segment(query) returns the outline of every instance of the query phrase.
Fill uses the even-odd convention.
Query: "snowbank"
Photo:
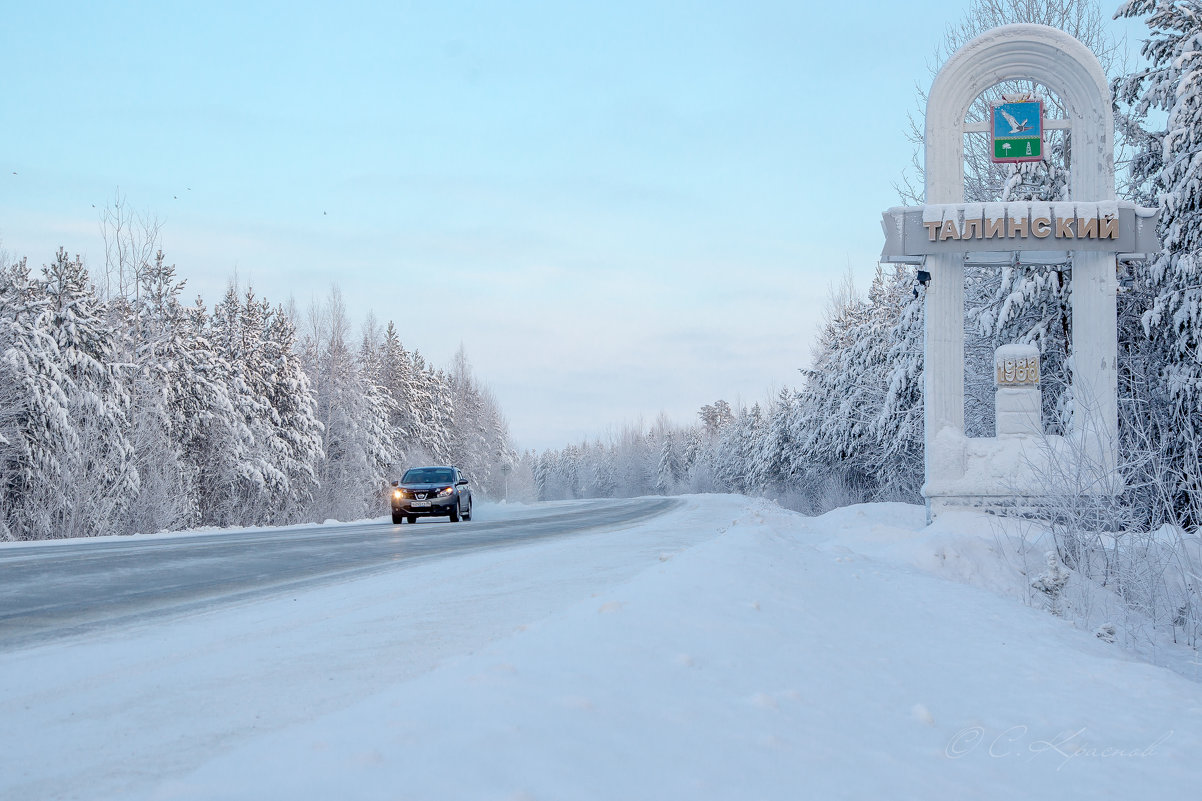
[[[89,699],[87,727],[67,720],[71,695],[53,719],[25,710],[20,736],[13,727],[13,682],[31,699],[46,682],[30,673],[69,656],[63,650],[0,659],[11,702],[0,707],[0,733],[22,758],[71,767],[100,742],[109,765],[135,759],[146,771],[117,781],[25,782],[0,761],[0,797],[28,788],[90,791],[91,799],[440,799],[1023,798],[1035,788],[1049,797],[1186,798],[1197,791],[1197,754],[1202,752],[1202,684],[1145,663],[1052,615],[980,587],[1013,593],[1019,583],[997,550],[987,517],[968,515],[924,529],[922,508],[893,504],[852,507],[808,520],[762,501],[726,496],[691,497],[684,508],[639,527],[441,562],[208,619],[222,637],[204,636],[195,623],[122,644],[143,649],[136,674],[113,672],[117,641],[83,645],[70,656],[90,660]],[[212,723],[238,701],[263,715],[235,732]],[[212,731],[190,760],[179,757],[172,741],[207,725]],[[138,691],[164,695],[174,718],[145,714],[147,702],[122,704]],[[173,650],[190,645],[189,658],[161,671]],[[211,705],[173,686],[176,681],[197,685]],[[281,684],[294,694],[291,704],[261,699],[280,695]],[[59,671],[64,691],[79,671]],[[112,727],[128,739],[114,746]]]

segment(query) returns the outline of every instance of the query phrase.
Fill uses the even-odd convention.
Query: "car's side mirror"
[[[395,480],[391,482],[391,486],[396,487],[400,486],[399,485],[399,481]]]
[[[462,478],[456,483],[459,485],[466,485],[468,484],[468,480],[464,478]]]

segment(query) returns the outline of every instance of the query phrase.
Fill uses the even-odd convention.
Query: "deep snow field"
[[[640,525],[408,566],[398,571],[86,639],[0,653],[0,799],[654,799],[982,799],[1059,798],[1194,799],[1202,792],[1202,661],[1182,645],[1124,649],[1026,602],[1029,583],[991,517],[957,513],[926,528],[922,508],[890,503],[850,507],[807,519],[764,501],[732,496],[689,496],[679,509]],[[481,505],[477,519],[523,514],[536,507]]]

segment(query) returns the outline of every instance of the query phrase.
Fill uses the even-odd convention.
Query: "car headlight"
[[[403,498],[403,493],[400,489],[396,489],[393,493],[393,498],[398,500]]]
[[[438,492],[438,497],[446,497],[452,495],[454,492],[454,487],[446,487]]]

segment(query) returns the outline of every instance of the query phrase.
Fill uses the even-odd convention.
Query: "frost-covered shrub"
[[[1048,610],[1059,616],[1063,614],[1061,595],[1072,574],[1061,563],[1056,551],[1049,551],[1045,554],[1047,569],[1041,573],[1031,582],[1031,586],[1045,597]]]
[[[1089,631],[1104,623],[1116,626],[1116,637],[1135,648],[1155,647],[1157,642],[1169,639],[1193,645],[1199,642],[1200,627],[1198,593],[1202,577],[1202,553],[1198,533],[1177,522],[1147,527],[1149,498],[1159,505],[1161,515],[1173,515],[1171,504],[1153,500],[1156,492],[1172,484],[1162,478],[1172,471],[1172,457],[1143,439],[1144,449],[1132,447],[1132,432],[1147,432],[1125,412],[1121,426],[1126,435],[1125,458],[1116,474],[1102,470],[1080,449],[1070,452],[1070,458],[1053,458],[1049,442],[1048,458],[1030,466],[1045,489],[1043,497],[1028,499],[1016,511],[1025,516],[1019,550],[1024,566],[1028,552],[1043,553],[1046,566],[1029,583],[1047,609]]]

